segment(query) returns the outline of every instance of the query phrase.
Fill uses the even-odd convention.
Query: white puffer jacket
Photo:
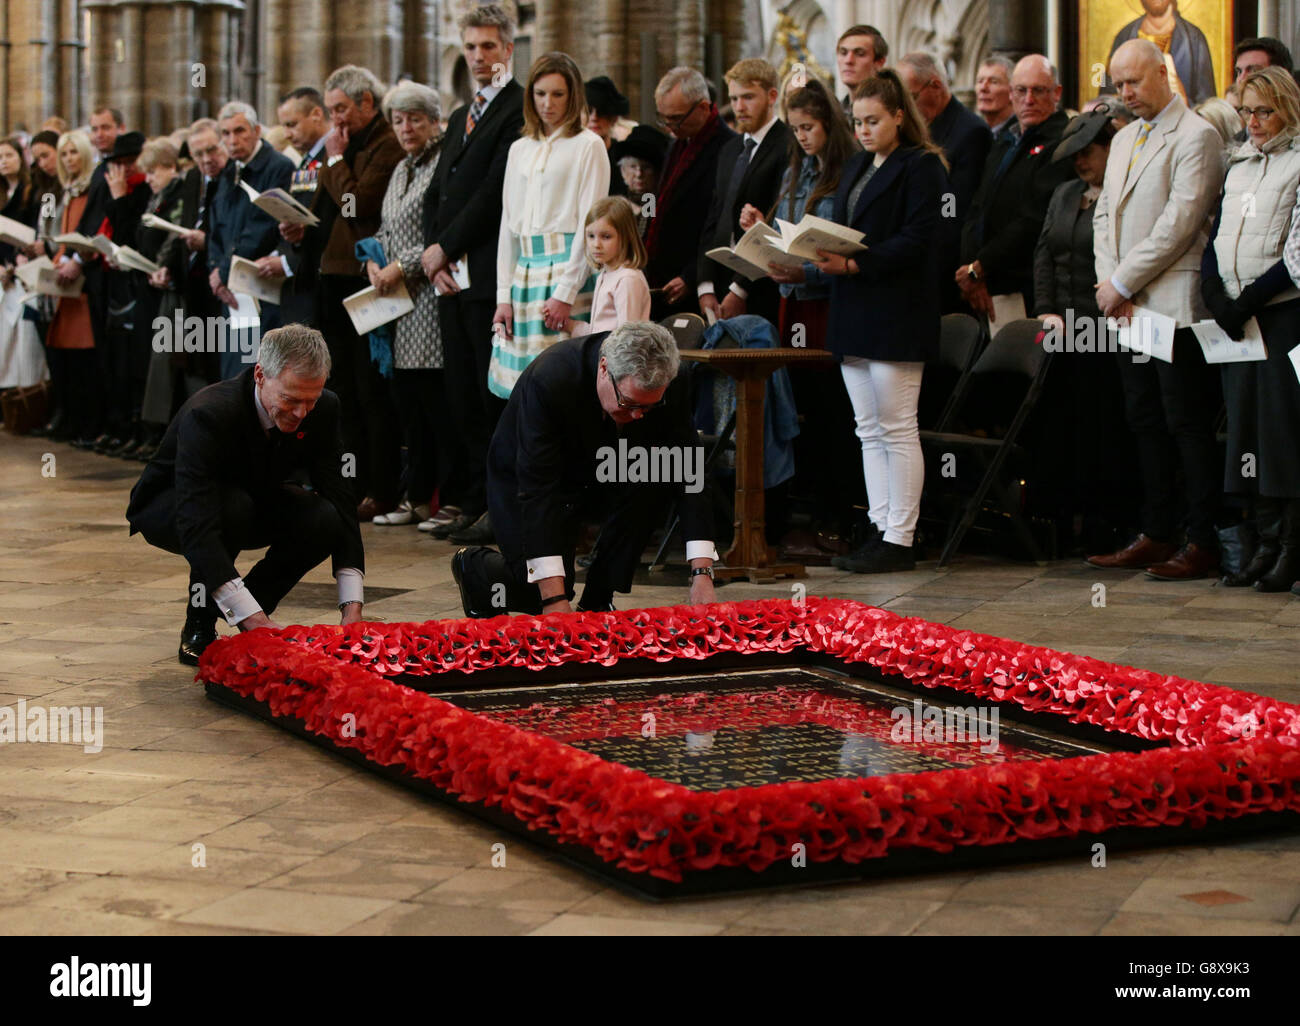
[[[1225,184],[1220,225],[1214,243],[1220,273],[1229,297],[1236,299],[1242,291],[1281,259],[1291,229],[1300,179],[1300,136],[1281,133],[1259,148],[1249,139],[1230,156]],[[1291,288],[1270,301],[1276,303],[1300,297],[1300,289]]]

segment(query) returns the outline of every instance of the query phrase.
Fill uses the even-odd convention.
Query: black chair
[[[937,431],[945,431],[950,427],[957,400],[987,338],[986,327],[981,320],[966,314],[957,313],[944,316],[941,321],[940,349],[938,357],[926,363],[919,406],[921,423],[925,428]]]
[[[699,347],[700,340],[706,329],[706,323],[700,315],[691,313],[680,313],[667,316],[658,323],[670,331],[673,335],[679,349],[695,349]]]
[[[996,438],[945,431],[920,431],[922,446],[945,455],[962,451],[977,461],[980,473],[979,484],[962,506],[960,517],[949,532],[938,565],[945,566],[953,557],[988,501],[1009,523],[1036,563],[1045,564],[1045,559],[1021,512],[1021,482],[1017,476],[1007,474],[1010,457],[1024,455],[1017,439],[1041,395],[1050,357],[1039,343],[1043,325],[1037,320],[1028,319],[1011,322],[998,331],[953,396],[945,423],[956,417],[974,389],[990,374],[1023,379],[1027,387],[1019,408],[1002,437]]]

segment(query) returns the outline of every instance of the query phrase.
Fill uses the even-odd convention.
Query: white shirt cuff
[[[717,563],[719,558],[713,541],[697,540],[686,542],[686,557],[688,561],[698,558],[707,558]]]
[[[288,278],[294,276],[285,255],[278,253],[273,254],[279,256],[283,272],[284,277]]]
[[[338,602],[340,606],[349,602],[364,603],[363,582],[364,576],[362,572],[355,568],[340,568],[336,576],[338,591]]]
[[[554,555],[532,559],[526,561],[529,583],[535,584],[542,579],[553,577],[566,577],[563,557]]]
[[[704,282],[700,282],[697,286],[697,296],[711,295],[715,292],[713,283],[709,280]]]
[[[1114,288],[1127,300],[1131,300],[1134,294],[1121,282],[1115,276],[1111,276],[1110,281]]]
[[[743,300],[747,299],[748,292],[736,283],[733,282],[729,287],[729,291],[733,293],[738,297]]]
[[[263,609],[246,587],[239,576],[214,590],[212,597],[222,614],[231,626],[235,626],[244,619]]]

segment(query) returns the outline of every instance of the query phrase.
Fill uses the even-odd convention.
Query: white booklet
[[[1156,358],[1168,363],[1173,363],[1173,345],[1176,323],[1174,318],[1144,308],[1134,307],[1131,317],[1126,325],[1121,319],[1108,318],[1108,328],[1115,333],[1117,345],[1136,354]]]
[[[806,262],[816,259],[818,249],[847,256],[865,249],[862,232],[807,214],[797,225],[778,219],[775,228],[761,221],[754,224],[733,247],[717,247],[706,252],[706,256],[750,280],[768,276],[768,264],[792,268],[801,267]]]
[[[467,257],[459,261],[448,265],[448,269],[454,281],[462,292],[470,287]],[[446,294],[435,285],[435,294],[439,296]]]
[[[240,182],[241,186],[248,195],[252,203],[269,214],[279,223],[314,225],[319,224],[319,219],[283,189],[273,188],[259,194],[255,189],[246,182]]]
[[[101,251],[92,238],[76,232],[72,232],[54,236],[52,240],[55,243],[85,254],[93,254]]]
[[[264,278],[259,275],[256,262],[237,255],[232,255],[227,286],[233,293],[250,295],[259,301],[280,304],[282,287],[285,280],[283,275]]]
[[[850,256],[867,248],[863,243],[863,233],[844,225],[806,213],[797,225],[779,218],[774,219],[781,238],[780,247],[785,253],[802,257],[806,260],[815,260],[819,250],[845,256]]]
[[[96,248],[116,262],[119,267],[125,270],[136,270],[151,275],[160,269],[160,265],[147,258],[131,247],[127,246],[117,246],[105,236],[99,235],[95,237],[97,244]]]
[[[30,246],[36,240],[36,233],[35,229],[16,220],[0,215],[0,242],[20,247]]]
[[[1014,321],[1026,319],[1026,309],[1022,292],[1015,292],[1010,294],[990,295],[993,307],[993,314],[990,318],[990,322],[1001,327]]]
[[[163,230],[174,234],[183,235],[188,233],[193,229],[187,229],[166,220],[151,213],[146,213],[142,215],[141,221],[146,227]]]
[[[1295,369],[1298,379],[1300,379],[1300,345],[1298,345],[1290,350],[1288,354],[1289,358]]]
[[[82,293],[85,279],[80,275],[67,284],[58,281],[56,268],[48,257],[43,256],[17,267],[15,273],[29,293],[62,297],[75,297]]]
[[[400,318],[414,309],[414,304],[403,282],[399,281],[392,292],[381,296],[373,286],[369,286],[345,298],[343,302],[358,335],[365,335],[384,324]]]
[[[1267,360],[1267,353],[1257,320],[1253,317],[1246,322],[1242,340],[1233,340],[1213,319],[1195,323],[1191,327],[1204,353],[1207,363],[1250,362]]]

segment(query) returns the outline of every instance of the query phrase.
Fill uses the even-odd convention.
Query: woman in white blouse
[[[594,277],[586,261],[583,229],[590,206],[609,192],[609,164],[604,141],[583,126],[587,117],[582,76],[573,59],[562,53],[549,53],[539,57],[530,70],[525,91],[523,136],[509,150],[503,189],[503,209],[498,247],[498,304],[493,326],[494,336],[488,386],[496,396],[508,397],[521,371],[548,346],[568,336],[568,319],[588,320]]]

